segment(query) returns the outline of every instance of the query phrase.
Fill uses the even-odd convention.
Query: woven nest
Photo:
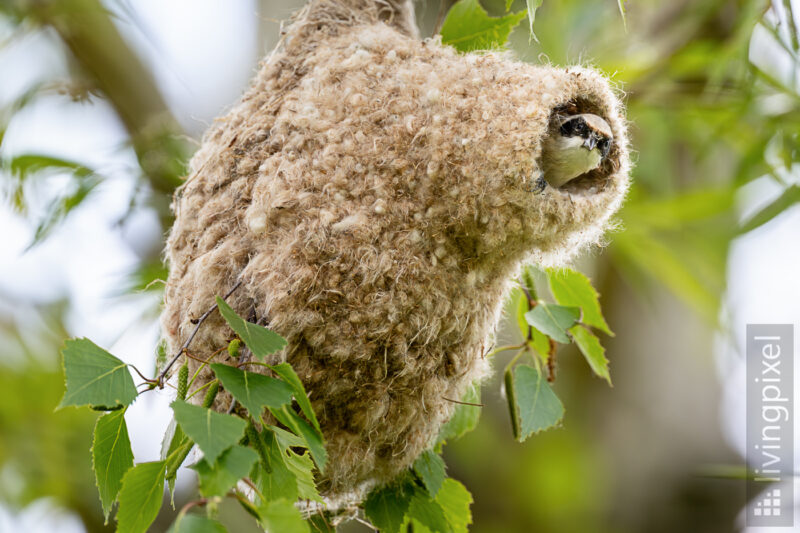
[[[489,373],[483,354],[491,347],[504,296],[523,261],[562,264],[583,247],[598,242],[627,190],[629,165],[625,124],[620,103],[604,76],[589,68],[533,66],[496,53],[460,55],[435,39],[419,41],[403,2],[315,1],[296,16],[277,49],[267,58],[243,98],[210,128],[191,163],[191,174],[174,199],[176,221],[166,246],[170,270],[162,319],[164,335],[175,351],[194,328],[193,321],[238,282],[242,284],[228,300],[241,316],[268,326],[288,339],[288,345],[273,361],[289,361],[304,382],[326,437],[329,463],[319,483],[330,500],[394,477],[430,446],[468,385]],[[552,116],[565,105],[602,116],[612,126],[615,142],[603,166],[565,188],[536,192],[541,146]],[[192,345],[192,354],[205,359],[228,343],[232,332],[215,313],[204,323]],[[216,360],[230,363],[226,350]],[[221,395],[219,409],[230,400]]]

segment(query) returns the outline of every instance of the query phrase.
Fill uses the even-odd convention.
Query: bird
[[[610,125],[600,116],[588,113],[558,117],[553,121],[550,134],[543,143],[542,152],[542,167],[545,181],[555,188],[559,188],[576,178],[599,167],[608,156],[613,143],[613,135]]]

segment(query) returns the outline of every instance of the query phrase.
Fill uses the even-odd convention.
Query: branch
[[[195,337],[204,322],[218,306],[215,302],[198,320],[192,332],[177,352],[165,367],[159,375],[157,379],[158,386],[163,389],[164,383],[164,379],[171,368],[180,357],[183,354],[188,350],[189,346]],[[240,279],[223,298],[225,301],[229,297],[242,285],[242,281]]]
[[[83,71],[94,85],[103,92],[128,131],[141,168],[154,190],[170,197],[174,189],[182,183],[183,162],[188,154],[185,143],[177,138],[184,133],[170,112],[149,71],[124,40],[111,20],[111,16],[99,0],[20,0],[21,7],[36,21],[55,30]],[[165,145],[174,150],[179,157],[169,157],[165,152]]]

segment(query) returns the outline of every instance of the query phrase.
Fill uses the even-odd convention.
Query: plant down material
[[[582,248],[598,242],[627,190],[629,165],[625,125],[620,102],[601,73],[582,67],[531,66],[499,53],[461,55],[435,39],[419,41],[404,2],[374,3],[357,0],[315,1],[299,13],[240,101],[210,128],[191,163],[191,174],[174,199],[176,221],[167,245],[170,270],[162,319],[164,335],[175,351],[194,328],[193,321],[240,280],[242,284],[227,301],[240,315],[268,326],[288,340],[288,345],[271,363],[288,360],[302,380],[321,423],[330,458],[320,480],[321,490],[332,502],[347,494],[357,494],[407,468],[433,441],[468,385],[489,373],[485,353],[491,347],[504,296],[523,261],[562,264]],[[560,189],[537,190],[540,151],[554,112],[566,105],[602,116],[611,126],[616,142],[602,167]],[[204,323],[192,345],[193,357],[236,363],[225,348],[234,334],[216,313]],[[221,394],[217,408],[226,408],[230,398]]]

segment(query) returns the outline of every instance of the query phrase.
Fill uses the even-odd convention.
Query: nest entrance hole
[[[614,141],[608,154],[599,167],[575,178],[560,187],[559,190],[574,194],[586,195],[602,191],[618,168],[620,155],[619,145]],[[566,116],[587,113],[591,113],[599,116],[609,122],[609,117],[604,113],[599,105],[588,98],[576,98],[553,108],[549,120],[549,131],[553,131],[554,122],[562,120]]]

